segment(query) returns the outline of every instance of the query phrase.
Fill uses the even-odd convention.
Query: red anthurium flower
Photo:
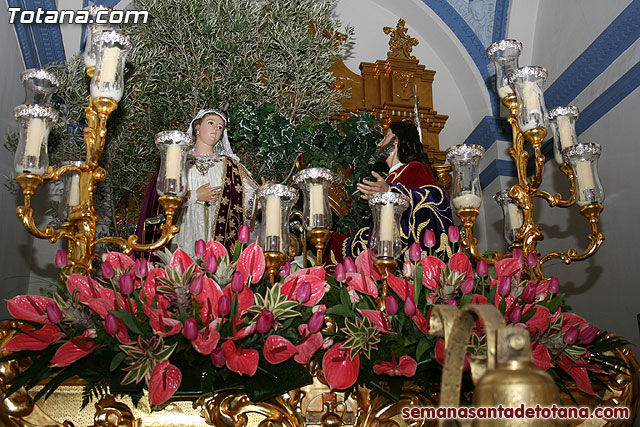
[[[392,274],[388,274],[388,284],[391,288],[398,296],[402,301],[406,300],[407,296],[413,297],[413,285],[406,280],[395,276]]]
[[[86,304],[96,313],[104,319],[107,315],[110,310],[116,310],[115,294],[111,293],[115,296],[109,299],[105,298],[92,298],[88,300]],[[120,296],[120,300],[122,304],[124,297]]]
[[[163,337],[171,336],[180,332],[182,328],[182,323],[178,320],[171,318],[169,314],[165,311],[160,309],[155,309],[150,306],[145,304],[142,309],[149,318],[149,324],[152,328],[154,334]]]
[[[144,300],[145,304],[151,305],[154,298],[156,298],[157,306],[161,308],[166,308],[169,304],[168,300],[164,297],[160,295],[156,295],[156,289],[159,284],[157,277],[166,278],[166,272],[161,268],[154,268],[148,272],[148,273],[143,284]]]
[[[223,256],[229,258],[228,250],[221,243],[214,241],[210,241],[206,244],[205,253],[205,257],[210,256],[208,255],[214,254],[218,260]]]
[[[398,363],[396,363],[395,353],[392,353],[392,362],[379,362],[373,366],[374,373],[378,375],[384,374],[392,376],[403,376],[410,377],[414,376],[417,368],[417,362],[409,356],[401,356]]]
[[[242,291],[236,294],[231,288],[231,286],[226,286],[223,290],[223,294],[226,295],[233,301],[233,299],[237,294],[238,304],[238,314],[240,314],[245,310],[252,306],[254,302],[254,295],[248,286],[245,285]]]
[[[289,300],[296,300],[296,296],[301,283],[308,282],[311,288],[311,293],[308,300],[301,305],[311,307],[317,304],[323,297],[327,289],[328,285],[323,276],[321,279],[317,274],[300,274],[301,269],[287,277],[281,291],[286,295]],[[311,269],[305,269],[308,273],[312,273]]]
[[[547,346],[539,342],[535,341],[531,343],[533,360],[536,367],[545,371],[551,367],[551,362],[550,357]]]
[[[355,289],[357,292],[369,295],[374,297],[374,298],[378,296],[378,289],[374,282],[371,278],[361,274],[357,273],[346,273],[346,282],[348,286],[348,290]]]
[[[554,363],[570,375],[574,380],[579,389],[584,392],[592,395],[596,395],[590,383],[587,371],[585,367],[587,363],[580,364],[573,361],[565,355],[561,355],[563,356]]]
[[[167,401],[173,395],[180,385],[182,378],[180,370],[175,366],[170,364],[168,360],[164,360],[155,366],[151,374],[148,387],[150,404],[155,405],[161,404]]]
[[[90,338],[94,338],[95,334],[88,330],[84,330],[83,336],[76,337],[65,343],[59,348],[50,362],[50,366],[55,368],[68,366],[80,359],[94,352],[98,347],[94,345]]]
[[[450,269],[460,274],[465,274],[465,277],[473,277],[473,270],[470,262],[468,258],[464,252],[457,252],[450,257],[448,265]]]
[[[366,249],[358,255],[355,262],[358,273],[362,274],[367,277],[373,277],[374,280],[380,280],[380,276],[373,263],[373,260],[370,249]]]
[[[115,295],[113,291],[105,288],[92,279],[81,275],[72,275],[67,278],[67,291],[73,296],[77,294],[80,302],[86,304],[90,298],[102,298],[103,296],[110,300],[115,299]],[[109,293],[104,293],[105,290],[110,291]]]
[[[132,269],[135,263],[129,256],[119,252],[108,252],[102,256],[102,262],[108,262],[116,272],[123,272],[128,269]]]
[[[569,329],[577,325],[581,327],[586,325],[586,321],[581,317],[575,314],[571,313],[562,313],[562,326],[561,330],[564,332]]]
[[[372,325],[382,332],[385,333],[389,333],[391,330],[391,324],[390,324],[386,314],[378,310],[362,310],[358,309],[358,311],[362,316],[366,317],[371,321]]]
[[[56,303],[53,299],[47,297],[39,296],[21,295],[13,298],[8,301],[7,305],[9,313],[15,318],[40,323],[44,323],[47,321],[46,306],[50,303]]]
[[[245,374],[249,376],[253,376],[257,369],[259,358],[258,350],[237,348],[234,342],[229,339],[222,344],[222,348],[226,359],[226,365],[229,370],[236,372],[240,374]]]
[[[219,311],[219,300],[223,293],[218,284],[212,279],[206,276],[202,276],[202,289],[196,297],[196,301],[202,304],[199,310],[201,321],[205,324],[209,323],[211,315],[215,318],[219,316],[218,309]]]
[[[20,328],[22,332],[11,339],[8,342],[1,350],[6,351],[37,350],[42,350],[66,336],[57,326],[51,324],[47,324],[37,331],[32,325],[25,325]]]
[[[191,264],[194,263],[193,259],[184,251],[181,249],[177,249],[171,257],[168,266],[171,268],[177,268],[181,275]],[[200,271],[199,267],[196,267],[195,271]]]
[[[197,336],[191,343],[195,350],[204,355],[209,355],[216,347],[218,343],[220,338],[220,334],[217,330],[218,323],[217,321],[213,321],[199,331]]]
[[[264,356],[268,363],[275,364],[282,363],[290,359],[297,351],[296,347],[287,339],[277,335],[270,335],[265,341],[263,352]]]
[[[323,345],[323,339],[321,333],[317,332],[318,333],[313,333],[302,343],[296,346],[296,351],[298,352],[294,355],[294,359],[297,363],[304,364],[309,363],[311,359],[315,354]]]
[[[536,310],[535,314],[527,321],[525,322],[525,326],[529,331],[532,335],[538,332],[543,332],[547,330],[549,326],[550,320],[550,314],[547,308],[539,305],[531,304],[532,305],[527,305],[523,311],[523,314],[526,314],[529,310],[534,309]]]
[[[504,276],[515,276],[517,281],[520,282],[520,276],[522,264],[522,260],[518,258],[506,258],[495,263],[496,280],[498,280]]]
[[[412,316],[412,319],[420,331],[426,334],[428,334],[429,319],[432,307],[430,307],[426,318],[420,311],[416,311],[415,315]]]
[[[322,362],[323,372],[326,380],[332,390],[337,389],[339,390],[348,388],[356,382],[358,375],[360,365],[359,354],[357,354],[351,359],[349,350],[341,348],[344,343],[335,343],[325,354]]]
[[[423,267],[423,273],[422,284],[426,287],[432,289],[437,289],[439,286],[437,280],[439,280],[441,275],[441,271],[445,268],[445,264],[443,261],[436,257],[431,256],[427,256],[420,261],[420,263]]]
[[[237,271],[241,272],[245,278],[251,277],[251,283],[258,283],[262,277],[265,271],[265,261],[263,251],[256,243],[254,243],[247,246],[247,247],[241,254],[238,260],[237,267]]]

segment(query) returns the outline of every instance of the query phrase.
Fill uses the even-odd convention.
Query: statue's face
[[[222,137],[225,127],[225,123],[222,118],[215,114],[206,115],[196,129],[199,133],[197,136],[197,140],[208,145],[213,147]]]
[[[395,151],[397,146],[397,138],[395,134],[388,128],[385,133],[383,139],[378,143],[376,152],[374,155],[374,160],[377,162],[382,162],[386,161],[388,157],[392,155]]]

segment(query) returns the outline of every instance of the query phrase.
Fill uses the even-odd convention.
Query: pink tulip
[[[578,339],[579,333],[578,329],[574,327],[570,327],[565,333],[563,339],[566,344],[571,345],[575,344],[576,343]]]
[[[113,268],[109,262],[103,262],[101,265],[102,278],[108,279],[112,278],[114,276],[114,272]]]
[[[558,277],[553,276],[555,277],[551,277],[548,287],[549,292],[554,293],[558,293],[559,289],[559,282],[557,278]]]
[[[407,296],[406,300],[405,298],[404,311],[405,315],[406,315],[410,317],[415,315],[416,314],[417,308],[414,300],[412,296]]]
[[[323,328],[324,324],[324,313],[320,311],[316,311],[311,317],[308,323],[309,332],[314,333],[318,332]]]
[[[528,254],[526,259],[527,263],[530,267],[533,267],[537,265],[538,259],[537,253],[533,252]]]
[[[234,292],[239,293],[240,291],[241,293],[244,288],[244,279],[242,273],[238,271],[236,271],[233,275],[232,277],[231,288]]]
[[[114,335],[118,332],[119,326],[118,320],[117,319],[112,313],[108,313],[105,318],[104,323],[105,332],[110,335]]]
[[[224,367],[226,363],[226,359],[224,351],[222,348],[216,348],[210,353],[210,357],[213,365],[218,368],[220,368]]]
[[[219,315],[224,316],[228,315],[230,312],[231,306],[230,308],[231,303],[230,299],[227,295],[223,295],[219,298],[218,303],[218,311]]]
[[[212,274],[216,272],[217,270],[218,265],[216,256],[213,254],[211,254],[205,258],[204,266],[206,271]]]
[[[128,295],[132,293],[134,289],[134,283],[132,277],[128,274],[123,274],[123,275],[119,277],[120,292],[124,295]]]
[[[507,276],[504,276],[500,278],[500,280],[498,290],[499,294],[504,297],[505,296],[510,294],[511,290],[511,277]]]
[[[256,331],[259,333],[264,334],[268,332],[272,327],[275,319],[273,313],[266,309],[263,309],[261,313],[258,315],[256,323]]]
[[[488,274],[488,267],[487,263],[484,259],[480,259],[477,264],[476,267],[476,273],[481,277],[486,277]]]
[[[386,303],[386,310],[389,315],[392,315],[397,313],[398,309],[398,304],[397,300],[393,295],[389,295],[387,298]]]
[[[455,243],[459,241],[460,236],[458,227],[452,225],[448,227],[447,234],[448,238],[450,242]]]
[[[140,278],[146,277],[148,273],[148,265],[146,259],[142,258],[140,258],[135,261],[134,270],[134,275]]]
[[[521,321],[522,317],[522,309],[519,305],[515,305],[512,309],[510,314],[509,316],[509,320],[513,323],[518,323]]]
[[[65,251],[63,250],[58,250],[56,253],[55,259],[55,263],[57,267],[61,268],[66,266],[67,262],[67,255]]]
[[[471,293],[473,290],[475,286],[475,282],[473,277],[467,277],[463,282],[460,289],[461,289],[462,293],[467,294]]]
[[[431,247],[435,246],[436,242],[434,231],[430,229],[426,229],[423,238],[423,242],[424,246],[428,248],[433,248]]]
[[[189,290],[189,292],[193,295],[197,296],[198,295],[202,292],[203,286],[203,276],[200,275],[194,279],[190,285]]]
[[[346,279],[346,275],[344,266],[341,262],[336,265],[335,272],[335,279],[340,282],[344,282]]]
[[[308,301],[310,297],[311,293],[311,284],[307,281],[305,281],[300,284],[296,293],[296,298],[300,303],[304,303]]]
[[[290,275],[291,265],[289,261],[288,261],[284,263],[280,270],[278,274],[283,277],[289,276]]]
[[[357,272],[357,268],[353,259],[354,258],[349,257],[345,257],[343,261],[344,268],[346,273],[355,273]]]
[[[195,243],[195,253],[196,257],[202,257],[206,252],[206,244],[204,240],[200,239],[197,239]]]
[[[598,332],[598,330],[594,325],[590,325],[580,331],[580,339],[584,345],[588,345],[592,343],[596,336]]]
[[[240,226],[238,233],[238,240],[242,243],[246,243],[249,241],[250,235],[250,230],[248,226],[249,225],[244,224]]]
[[[421,259],[421,248],[419,244],[420,243],[415,242],[413,243],[412,243],[409,249],[409,257],[411,261],[417,261]]]
[[[45,309],[46,309],[47,317],[48,318],[50,322],[55,324],[61,321],[63,317],[62,313],[57,303],[47,303]]]
[[[196,338],[198,334],[198,327],[197,322],[195,318],[191,317],[184,322],[182,333],[185,338],[190,341]]]
[[[531,303],[534,301],[536,293],[536,283],[534,282],[530,282],[524,289],[521,295],[521,298],[524,303]]]

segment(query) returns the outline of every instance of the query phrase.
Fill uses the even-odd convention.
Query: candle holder
[[[383,258],[376,258],[373,262],[376,269],[381,277],[382,285],[380,294],[376,300],[377,306],[378,311],[386,311],[386,303],[388,296],[388,275],[392,273],[396,269],[398,264],[395,259]]]
[[[495,194],[494,199],[502,209],[504,217],[504,236],[506,241],[510,246],[515,244],[517,240],[516,238],[516,234],[523,224],[524,218],[522,212],[514,199],[509,196],[509,189],[505,189]]]
[[[514,94],[514,92],[508,81],[508,75],[518,69],[518,61],[522,48],[522,43],[516,40],[507,39],[498,41],[492,44],[488,47],[486,52],[489,59],[494,63],[496,70],[496,91],[501,99]]]
[[[52,126],[58,120],[58,114],[52,107],[37,105],[26,105],[22,104],[14,109],[14,116],[19,125],[19,140],[14,159],[14,169],[18,174],[29,173],[37,175],[44,175],[49,165],[47,144],[48,136]]]
[[[268,252],[264,252],[265,263],[265,267],[268,277],[269,282],[272,286],[275,282],[275,278],[286,261],[286,254],[279,252],[272,251]]]
[[[554,158],[556,162],[560,165],[564,163],[562,156],[562,150],[578,144],[578,140],[575,128],[575,122],[579,116],[579,108],[570,105],[563,107],[556,107],[548,111],[547,119],[553,136]]]
[[[186,166],[187,150],[192,146],[193,142],[192,137],[186,133],[176,130],[171,130],[158,133],[155,138],[155,143],[159,150],[161,155],[161,165],[156,186],[157,192],[161,195],[171,195],[184,196],[187,191]]]
[[[126,57],[132,46],[128,36],[118,31],[104,31],[93,38],[93,44],[96,56],[96,63],[90,86],[90,93],[92,98],[110,98],[119,103],[124,93],[124,68]]]
[[[29,69],[22,72],[20,76],[23,85],[25,89],[25,105],[31,105],[35,104],[45,106],[49,104],[53,95],[59,89],[59,82],[56,76],[52,73],[43,69]]]
[[[83,163],[82,161],[68,161],[63,163],[63,165],[68,165],[75,166],[75,169],[70,171],[64,175],[62,179],[63,183],[63,197],[60,204],[61,208],[60,211],[61,217],[66,218],[73,212],[76,207],[80,206],[80,181],[81,177],[80,168]]]
[[[570,165],[575,177],[575,190],[576,204],[582,207],[592,204],[602,204],[604,200],[604,190],[600,182],[597,169],[597,161],[601,153],[601,148],[599,144],[591,143],[581,143],[562,150],[563,160]]]
[[[327,241],[331,238],[332,214],[328,198],[328,191],[330,186],[335,179],[335,174],[326,168],[307,168],[297,173],[294,177],[293,182],[303,191],[303,220],[304,226],[307,232],[307,238],[315,247],[317,251],[317,265],[322,265],[323,251]]]
[[[369,245],[375,258],[378,259],[394,259],[400,256],[403,250],[403,244],[401,239],[400,218],[409,205],[409,201],[407,197],[401,194],[392,192],[380,192],[369,196],[369,205],[372,211],[373,223],[371,236]]]
[[[451,202],[455,210],[467,208],[479,209],[482,203],[482,193],[479,178],[479,165],[485,153],[484,149],[478,145],[470,145],[460,144],[449,148],[446,153],[446,158],[452,166],[453,174],[451,193]]]
[[[93,76],[94,71],[96,64],[96,51],[93,44],[96,37],[104,31],[115,30],[117,26],[110,24],[100,24],[95,21],[99,13],[102,15],[107,14],[113,10],[112,8],[101,5],[92,5],[85,8],[89,16],[89,22],[86,27],[85,36],[85,43],[83,49],[83,58],[89,77]]]
[[[536,66],[520,67],[508,76],[508,81],[514,89],[518,100],[518,113],[517,117],[520,130],[526,136],[527,131],[537,128],[546,128],[545,122],[547,114],[546,106],[541,88],[547,77],[547,73],[546,69]]]

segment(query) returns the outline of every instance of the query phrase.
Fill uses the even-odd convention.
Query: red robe
[[[386,179],[387,183],[401,184],[408,188],[415,189],[427,185],[438,185],[438,184],[430,168],[426,165],[417,161],[413,161],[403,165],[398,168],[389,174]]]

